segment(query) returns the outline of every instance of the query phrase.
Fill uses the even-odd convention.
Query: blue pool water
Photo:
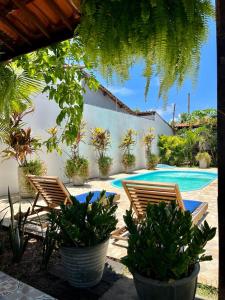
[[[121,188],[122,186],[121,180],[138,180],[158,182],[162,182],[177,183],[179,186],[180,191],[186,191],[197,190],[202,188],[209,184],[212,181],[217,178],[217,174],[216,173],[196,171],[178,171],[173,170],[169,171],[165,170],[166,171],[162,170],[158,171],[154,171],[141,174],[137,175],[130,176],[125,178],[119,179],[112,181],[113,186]]]

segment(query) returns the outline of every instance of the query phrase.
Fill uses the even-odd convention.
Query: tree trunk
[[[219,233],[219,300],[225,300],[225,0],[216,0],[217,20],[217,95],[218,99],[217,103],[218,115],[218,192],[218,211]]]

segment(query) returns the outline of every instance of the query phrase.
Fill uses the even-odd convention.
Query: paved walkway
[[[3,300],[52,300],[56,299],[32,287],[8,275],[2,272],[0,272],[0,299]]]
[[[124,225],[123,220],[123,216],[125,212],[129,207],[129,202],[123,190],[112,186],[111,184],[111,180],[119,178],[123,178],[129,176],[126,174],[121,173],[121,174],[114,175],[108,180],[102,181],[98,179],[91,180],[83,187],[74,187],[68,183],[67,187],[72,195],[76,195],[93,190],[99,190],[104,189],[108,191],[112,191],[120,194],[121,196],[118,205],[117,216],[119,221],[118,223],[118,227]],[[190,192],[186,192],[182,193],[183,198],[190,199],[195,199],[208,202],[209,206],[208,212],[209,212],[206,218],[210,226],[217,226],[217,181],[211,182],[211,184],[200,190]],[[207,254],[211,254],[213,257],[213,261],[209,262],[205,262],[201,264],[201,269],[199,277],[199,282],[214,286],[218,286],[218,234],[216,234],[215,238],[209,242],[206,248]],[[108,251],[108,256],[118,260],[122,257],[126,255],[126,242],[119,241],[115,244],[113,240],[111,240]],[[7,197],[0,197],[0,210],[7,205]],[[28,207],[30,202],[23,200],[23,208]],[[146,170],[139,170],[134,173],[141,173],[146,172]],[[13,196],[14,201],[18,200],[18,196]],[[207,169],[207,171],[216,171],[216,169]],[[194,168],[190,170],[199,170]],[[186,168],[180,168],[182,170]],[[18,207],[18,204],[15,205]]]

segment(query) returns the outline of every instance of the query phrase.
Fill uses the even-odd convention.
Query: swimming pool
[[[112,185],[116,187],[121,188],[122,186],[122,180],[138,180],[158,182],[162,182],[177,183],[179,186],[180,191],[189,191],[201,189],[217,178],[217,173],[198,171],[187,171],[176,170],[167,171],[161,170],[159,171],[153,171],[136,175],[133,175],[125,178],[119,179],[112,181]]]

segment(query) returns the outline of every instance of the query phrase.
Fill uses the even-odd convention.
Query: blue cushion
[[[203,202],[192,200],[183,200],[184,205],[186,210],[190,211],[191,213],[195,211],[195,209],[197,209],[202,203]]]
[[[86,202],[86,198],[89,193],[89,192],[87,193],[85,193],[78,195],[73,196],[81,203],[82,203]],[[89,202],[91,203],[97,200],[100,196],[101,191],[92,191],[93,194],[94,192],[94,194],[91,201]],[[105,194],[106,198],[107,197],[111,195],[114,195],[115,197],[116,193],[108,192],[107,192]]]

